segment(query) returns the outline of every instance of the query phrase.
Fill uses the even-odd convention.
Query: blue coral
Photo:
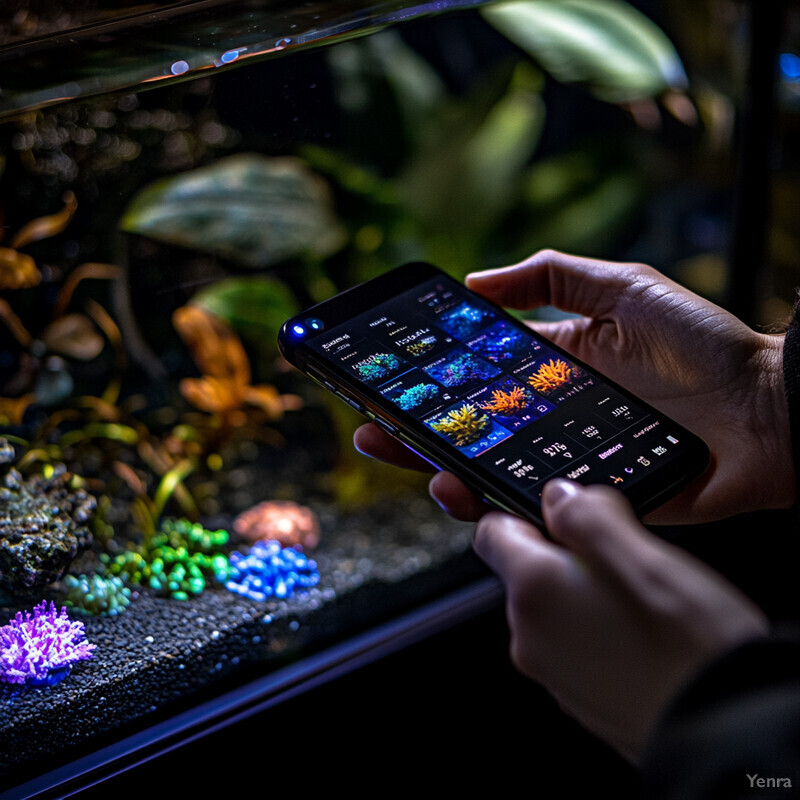
[[[483,326],[485,321],[494,318],[494,314],[487,309],[477,307],[464,302],[444,315],[440,320],[440,325],[450,334],[460,339],[464,339]]]
[[[523,355],[530,347],[530,339],[504,322],[492,327],[484,339],[470,346],[475,348],[486,358],[495,363],[501,363]]]
[[[457,387],[475,381],[489,379],[499,374],[500,370],[490,363],[479,358],[471,352],[465,351],[454,355],[449,361],[441,365],[437,364],[424,369],[436,380],[448,387]]]
[[[58,613],[54,603],[43,601],[30,612],[18,612],[11,621],[0,629],[0,682],[38,686],[51,686],[66,677],[75,662],[91,657],[95,646],[86,640],[83,622],[70,620],[64,607]]]
[[[245,553],[233,552],[230,557],[230,574],[224,585],[231,591],[257,601],[261,601],[273,598],[281,599],[290,596],[296,589],[313,587],[319,582],[320,576],[314,561],[309,559],[300,551],[291,547],[283,548],[276,540],[264,540],[256,543]]]

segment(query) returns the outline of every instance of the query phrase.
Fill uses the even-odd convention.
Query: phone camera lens
[[[306,325],[311,329],[315,331],[320,331],[324,329],[324,324],[322,320],[317,318],[310,318],[306,320]]]

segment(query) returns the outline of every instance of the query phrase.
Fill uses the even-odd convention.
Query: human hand
[[[703,299],[645,265],[610,263],[543,250],[518,265],[469,275],[467,286],[502,306],[525,310],[548,304],[581,316],[553,323],[534,323],[533,328],[705,439],[711,451],[711,466],[703,476],[647,517],[649,524],[674,524],[714,520],[757,509],[787,507],[794,501],[794,474],[782,370],[783,337],[759,334],[723,309]],[[442,472],[433,479],[430,490],[439,503],[460,519],[477,519],[488,509],[453,476]],[[407,467],[429,468],[401,445],[370,424],[356,431],[356,447],[366,454]]]
[[[511,657],[519,670],[548,689],[567,713],[635,762],[664,710],[683,684],[715,657],[767,631],[767,619],[745,596],[698,560],[650,533],[639,523],[624,495],[605,486],[586,487],[560,478],[544,486],[543,517],[553,541],[546,540],[534,525],[501,511],[486,514],[477,525],[474,548],[506,585],[506,609],[511,635]]]

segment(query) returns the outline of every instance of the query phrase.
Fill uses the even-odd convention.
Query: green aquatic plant
[[[216,254],[250,269],[260,269],[290,258],[323,258],[335,253],[344,243],[344,229],[334,212],[332,194],[327,184],[301,160],[293,157],[269,157],[254,153],[239,153],[190,171],[158,180],[146,187],[132,200],[119,225],[123,230],[168,243]]]
[[[100,616],[115,616],[124,612],[130,604],[133,593],[120,577],[114,575],[104,576],[97,573],[89,575],[68,575],[62,580],[68,591],[65,602],[66,606],[79,612]]]
[[[491,424],[487,414],[479,414],[474,405],[466,403],[459,408],[451,411],[446,415],[431,425],[434,430],[447,436],[457,446],[464,446],[478,441],[485,430]]]
[[[625,139],[595,131],[590,142],[567,143],[542,158],[538,150],[552,113],[546,100],[559,97],[557,83],[575,86],[568,96],[617,106],[625,135],[640,137],[650,145],[662,118],[691,127],[697,119],[693,100],[686,93],[687,75],[677,51],[662,30],[626,0],[523,0],[480,5],[482,20],[518,47],[458,93],[450,92],[446,75],[392,30],[330,49],[328,56],[332,79],[348,99],[347,114],[376,125],[374,109],[379,107],[389,119],[374,151],[362,140],[343,143],[337,151],[311,145],[301,151],[311,166],[331,180],[357,211],[345,278],[351,283],[382,272],[397,259],[397,251],[438,264],[456,276],[493,263],[509,263],[545,246],[573,251],[608,252],[618,234],[636,221],[650,171],[638,168],[638,154],[648,148],[619,147]],[[361,100],[352,102],[354,85]]]

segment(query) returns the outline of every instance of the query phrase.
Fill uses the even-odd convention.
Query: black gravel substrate
[[[312,651],[393,617],[487,573],[471,551],[472,526],[447,519],[428,499],[415,497],[343,516],[328,505],[314,506],[322,521],[323,541],[314,555],[322,579],[316,588],[281,601],[253,602],[216,586],[187,601],[170,600],[142,590],[126,612],[118,617],[84,617],[88,639],[97,645],[92,659],[77,664],[68,678],[51,688],[19,690],[6,687],[0,690],[0,789],[52,769],[132,731],[157,722],[218,691],[224,691],[257,674],[265,674]],[[0,607],[0,624],[5,624],[18,609]],[[59,604],[60,596],[57,585],[47,595]]]

